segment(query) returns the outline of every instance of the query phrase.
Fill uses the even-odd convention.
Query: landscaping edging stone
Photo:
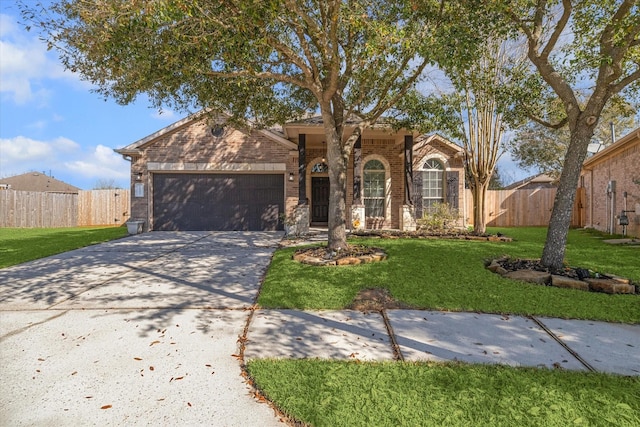
[[[293,260],[306,264],[316,266],[333,266],[354,265],[379,262],[387,259],[387,254],[383,251],[379,249],[376,249],[371,253],[360,255],[349,256],[338,258],[325,258],[318,256],[309,255],[304,252],[305,251],[297,252],[293,255]]]
[[[582,279],[578,279],[558,274],[554,274],[546,270],[541,270],[530,268],[526,268],[511,270],[504,267],[507,262],[512,260],[507,257],[504,257],[492,260],[485,265],[487,269],[502,276],[513,280],[517,280],[535,284],[595,292],[601,292],[609,294],[638,294],[638,286],[635,285],[628,279],[608,274],[598,278],[593,278],[587,277]],[[537,262],[539,260],[515,260],[516,262],[531,263]]]

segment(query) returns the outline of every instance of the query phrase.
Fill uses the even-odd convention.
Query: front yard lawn
[[[505,279],[485,269],[484,260],[506,255],[523,258],[540,258],[546,234],[546,228],[511,228],[507,229],[491,229],[492,234],[499,232],[514,238],[513,242],[497,242],[450,240],[357,238],[351,242],[381,247],[387,252],[389,259],[383,262],[356,266],[318,267],[301,264],[291,259],[295,248],[280,249],[275,253],[263,285],[258,304],[265,308],[328,309],[342,309],[349,305],[361,289],[376,287],[389,289],[394,298],[417,308],[426,309],[528,315],[598,320],[629,323],[640,323],[640,297],[636,295],[612,295],[528,284]],[[581,230],[570,230],[566,254],[567,264],[623,276],[640,283],[640,246],[613,246],[602,242],[602,236],[597,233]]]
[[[246,366],[257,387],[288,416],[306,425],[321,426],[579,426],[640,426],[640,378],[598,373],[457,363],[422,363],[400,362],[367,363],[310,360],[250,360]],[[506,255],[522,258],[540,258],[547,230],[543,228],[490,229],[515,238],[511,243],[447,240],[390,239],[353,239],[352,243],[382,247],[390,257],[382,263],[340,267],[317,267],[301,264],[291,259],[295,247],[276,251],[257,302],[264,308],[340,309],[349,305],[360,289],[374,287],[388,288],[396,299],[422,309],[488,312],[640,323],[640,295],[610,295],[514,282],[484,269],[484,260]],[[602,242],[603,235],[583,230],[570,230],[566,254],[567,264],[627,277],[640,282],[640,247],[611,246]]]
[[[87,246],[127,236],[127,227],[77,227],[75,228],[0,228],[0,268],[17,264]]]
[[[540,426],[640,426],[640,381],[636,378],[602,374],[490,365],[471,365],[456,363],[437,364],[396,362],[368,363],[310,360],[255,360],[248,363],[248,370],[268,398],[275,401],[280,409],[288,416],[316,427],[327,426]]]

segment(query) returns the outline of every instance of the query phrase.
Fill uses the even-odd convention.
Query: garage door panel
[[[284,175],[216,174],[154,174],[153,203],[154,230],[274,230],[282,228],[278,220],[279,214],[284,211]]]

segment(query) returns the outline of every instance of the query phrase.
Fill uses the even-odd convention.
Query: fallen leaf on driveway
[[[135,357],[134,356],[134,360],[141,361],[142,359],[143,358]]]
[[[112,405],[105,405],[100,408],[101,409],[108,409],[112,408]]]
[[[150,345],[150,346],[154,346],[152,345],[157,344],[161,342],[158,340],[153,341]]]

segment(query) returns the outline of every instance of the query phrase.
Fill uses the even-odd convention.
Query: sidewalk
[[[250,322],[245,350],[245,359],[270,358],[311,358],[374,361],[395,360],[418,361],[460,361],[470,363],[484,363],[612,373],[628,376],[640,376],[640,325],[613,324],[602,322],[470,313],[411,310],[386,310],[382,312],[331,311],[256,310]]]
[[[628,376],[640,376],[640,325],[619,324],[595,321],[546,318],[540,317],[418,310],[388,310],[366,313],[350,310],[334,311],[255,310],[249,325],[244,355],[246,359],[269,358],[311,358],[374,361],[404,360],[409,361],[455,361],[613,373]],[[315,227],[308,238],[292,240],[286,246],[300,245],[326,240],[326,229]]]

